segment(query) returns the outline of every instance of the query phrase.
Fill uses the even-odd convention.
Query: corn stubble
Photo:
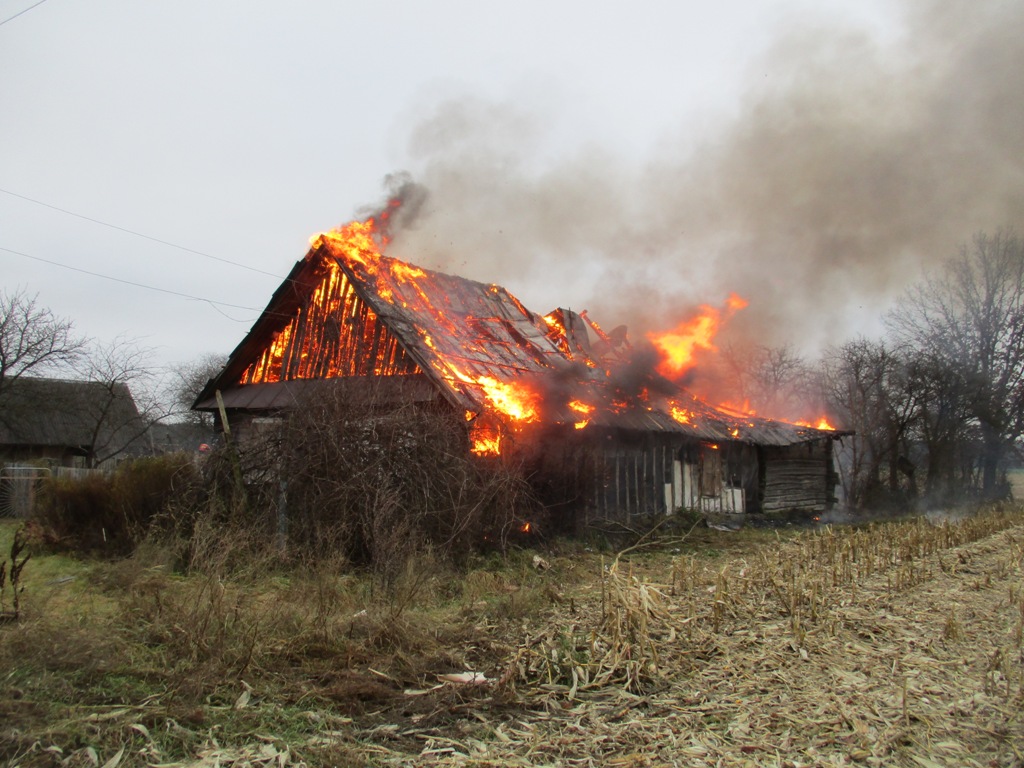
[[[936,526],[926,520],[811,531],[725,563],[680,553],[666,568],[655,558],[602,565],[596,594],[576,621],[554,625],[525,640],[514,655],[505,678],[517,691],[566,699],[568,710],[593,712],[594,703],[617,693],[616,702],[641,701],[645,708],[674,714],[673,743],[698,766],[732,755],[724,764],[781,765],[844,764],[856,760],[875,765],[922,764],[914,757],[941,756],[935,765],[985,765],[979,754],[997,755],[993,760],[1023,759],[1014,744],[1024,733],[1020,711],[1024,701],[1024,584],[1021,580],[1024,542],[1020,508],[1005,506],[986,514]],[[820,733],[820,740],[803,746],[804,762],[782,758],[801,742],[800,733]],[[972,591],[995,599],[995,615],[987,615],[969,599]],[[673,752],[648,745],[644,752],[655,765]],[[992,618],[1001,631],[994,635],[978,628]],[[938,738],[942,723],[949,729],[946,739]],[[758,755],[746,762],[736,756]]]
[[[234,531],[226,548],[210,540],[187,578],[159,565],[156,551],[93,571],[58,589],[30,584],[22,619],[1,629],[0,660],[9,670],[0,710],[9,725],[0,731],[4,760],[19,766],[406,765],[964,765],[1014,764],[1023,735],[1024,523],[1020,508],[1008,507],[945,525],[916,522],[806,532],[741,546],[743,536],[696,530],[688,541],[659,542],[614,556],[546,554],[541,569],[526,551],[474,565],[460,574],[426,550],[388,575],[352,573],[342,559],[283,569],[273,549],[261,550]],[[440,675],[470,670],[487,675],[484,685],[443,682]],[[51,716],[31,715],[44,702]]]

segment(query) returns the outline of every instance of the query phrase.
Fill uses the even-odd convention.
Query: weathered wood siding
[[[767,513],[796,510],[807,511],[823,511],[830,506],[834,493],[835,481],[831,450],[833,441],[827,439],[788,447],[764,447],[759,450],[761,467],[760,511]]]
[[[651,434],[627,434],[608,435],[592,467],[593,479],[586,493],[586,519],[614,520],[627,523],[637,517],[669,514],[681,510],[739,514],[759,510],[759,452],[756,447],[738,442],[717,444],[674,436]]]
[[[604,447],[595,466],[593,490],[590,504],[595,517],[620,520],[628,523],[633,518],[667,513],[674,510],[677,492],[673,481],[676,450],[670,442],[652,435],[644,435],[630,439],[619,439]]]

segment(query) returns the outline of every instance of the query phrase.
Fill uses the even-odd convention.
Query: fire
[[[384,377],[428,374],[449,384],[464,412],[472,452],[480,456],[497,456],[508,450],[524,426],[545,418],[542,390],[534,376],[546,369],[558,370],[567,360],[576,364],[567,370],[583,370],[575,397],[559,409],[566,425],[581,431],[593,423],[604,426],[609,412],[639,414],[667,406],[674,421],[698,429],[711,407],[699,399],[666,402],[658,392],[612,389],[613,366],[628,360],[630,347],[623,325],[607,334],[585,314],[558,309],[540,318],[500,287],[491,284],[481,306],[495,306],[495,318],[474,314],[473,307],[454,301],[444,281],[453,279],[382,255],[387,241],[387,221],[398,202],[376,217],[352,222],[311,239],[313,248],[301,273],[313,282],[309,294],[282,304],[284,321],[267,328],[261,354],[240,376],[241,384],[338,377]],[[694,367],[702,353],[715,351],[714,338],[724,323],[748,303],[733,293],[721,307],[703,305],[697,314],[671,330],[646,336],[660,352],[659,373],[675,381]],[[739,439],[742,423],[755,414],[746,404],[720,419],[732,439]],[[410,335],[399,334],[388,320],[394,307],[409,309],[409,317],[426,317],[428,322],[408,321]],[[509,335],[525,318],[547,341],[530,348],[534,334],[530,327],[521,335]],[[528,350],[508,349],[509,355],[493,353],[489,345],[498,340],[507,345],[523,344]],[[824,418],[815,427],[834,430]],[[526,350],[533,356],[528,359],[517,356]]]
[[[691,412],[676,405],[672,405],[670,408],[670,412],[673,418],[678,422],[682,424],[690,424],[692,414]]]
[[[583,402],[579,400],[573,400],[567,404],[570,409],[588,418],[585,418],[574,423],[574,428],[578,430],[586,428],[590,422],[589,416],[594,412],[595,406]]]
[[[826,417],[822,416],[817,421],[813,423],[809,421],[799,421],[793,422],[798,426],[809,427],[825,431],[836,431],[836,427],[830,423]]]
[[[578,400],[573,400],[568,403],[568,407],[573,410],[582,415],[591,415],[596,408],[592,405],[588,404]]]
[[[477,436],[472,440],[471,447],[471,452],[479,456],[499,456],[501,453],[501,444],[500,437],[496,436]]]
[[[501,453],[501,435],[499,429],[489,426],[474,425],[470,430],[470,449],[473,454],[480,456],[499,456]]]
[[[434,306],[416,281],[427,276],[423,269],[394,260],[382,258],[380,251],[388,239],[381,233],[376,220],[371,218],[361,222],[352,222],[334,231],[321,234],[311,240],[314,245],[321,239],[333,249],[341,252],[347,260],[359,264],[367,273],[378,278],[376,288],[379,295],[387,301],[398,301],[405,306],[409,306],[395,294],[399,291],[409,291],[422,302],[439,324],[449,325],[444,311]],[[440,363],[433,365],[451,384],[460,383],[478,388],[494,410],[516,423],[528,423],[540,419],[540,395],[522,381],[502,382],[490,376],[475,376],[463,370],[450,358],[442,357]],[[482,454],[496,454],[500,452],[500,439],[495,436],[474,438],[474,452]],[[438,349],[434,339],[424,330],[422,337],[424,344],[432,349]],[[493,285],[490,290],[497,293],[502,289]],[[386,219],[391,210],[382,214],[381,218]]]
[[[747,301],[735,294],[730,295],[723,310],[709,305],[701,306],[698,315],[682,322],[670,331],[659,333],[648,333],[647,337],[661,353],[661,359],[657,367],[658,372],[670,379],[678,379],[693,367],[696,361],[696,356],[702,351],[715,351],[713,340],[722,325],[737,311],[747,306]]]
[[[521,381],[503,382],[488,376],[480,376],[473,382],[480,386],[491,405],[498,411],[514,421],[527,423],[538,420],[540,406],[538,394]]]
[[[386,239],[378,233],[375,218],[369,218],[364,221],[353,221],[334,231],[319,234],[309,239],[313,247],[321,239],[328,241],[342,249],[350,259],[371,268],[378,263],[379,251],[378,240],[385,244]]]

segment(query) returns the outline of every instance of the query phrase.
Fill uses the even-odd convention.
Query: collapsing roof
[[[283,405],[302,381],[351,377],[400,377],[407,381],[429,382],[452,406],[465,412],[468,420],[486,412],[513,420],[684,434],[707,440],[783,446],[834,436],[829,432],[716,409],[651,372],[652,388],[624,391],[616,382],[615,369],[627,364],[629,349],[624,333],[607,335],[583,314],[559,308],[545,317],[532,312],[504,288],[417,267],[379,254],[371,222],[352,223],[340,232],[318,236],[304,259],[297,263],[242,343],[235,349],[221,374],[207,385],[193,407],[202,410],[215,410],[215,391],[221,391],[228,408],[259,409]]]

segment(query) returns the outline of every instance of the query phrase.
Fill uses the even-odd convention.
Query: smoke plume
[[[413,128],[409,139],[410,167],[431,196],[419,195],[416,221],[396,231],[390,254],[418,263],[508,287],[538,312],[559,305],[588,310],[607,327],[628,322],[632,338],[671,326],[700,303],[719,303],[734,290],[750,302],[720,337],[769,345],[791,343],[810,351],[864,330],[911,283],[953,254],[974,232],[1016,226],[1024,213],[1024,103],[1020,87],[1024,63],[1024,3],[996,0],[965,4],[925,0],[906,4],[901,35],[884,41],[858,30],[807,28],[788,31],[751,70],[751,82],[737,115],[697,142],[683,129],[663,141],[644,164],[633,167],[610,151],[586,146],[553,162],[545,158],[544,115],[472,98],[440,105]]]

